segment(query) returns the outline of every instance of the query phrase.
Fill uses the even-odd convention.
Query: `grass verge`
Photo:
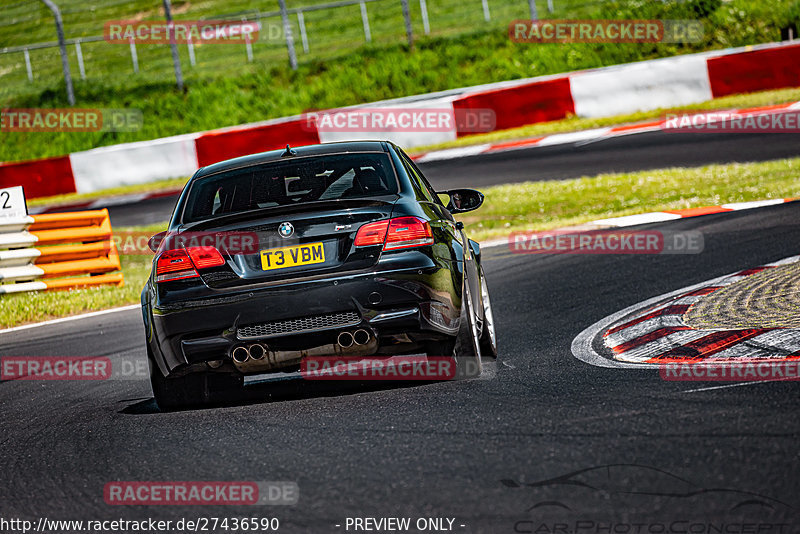
[[[694,168],[672,168],[629,173],[609,174],[568,180],[533,182],[492,187],[485,190],[486,202],[478,211],[460,217],[472,238],[480,241],[507,236],[511,231],[542,230],[575,225],[603,218],[670,209],[679,209],[774,198],[800,197],[800,157],[759,163],[712,165]],[[110,287],[68,291],[19,294],[0,297],[0,326],[5,327],[130,304],[139,303],[139,295],[149,273],[151,255],[125,255],[121,257],[125,283],[123,288]],[[118,228],[117,231],[130,230],[151,233],[159,232],[166,225],[150,225],[145,227]]]
[[[153,256],[147,254],[120,256],[125,283],[123,287],[109,286],[74,290],[21,293],[0,296],[0,327],[5,328],[35,322],[138,303],[141,291],[149,275]],[[115,231],[134,231],[154,234],[167,228],[165,223],[160,225],[150,225],[115,229]]]
[[[576,225],[598,219],[671,209],[681,209],[766,199],[800,197],[800,157],[757,163],[718,164],[692,168],[671,168],[628,173],[606,174],[569,180],[530,182],[491,187],[484,190],[486,196],[484,207],[473,213],[460,217],[471,237],[479,241],[507,236],[511,231],[542,230]]]

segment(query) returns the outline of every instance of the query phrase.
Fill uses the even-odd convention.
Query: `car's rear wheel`
[[[469,290],[469,285],[465,280],[465,286],[462,301],[460,329],[456,337],[453,352],[456,363],[456,379],[474,378],[480,376],[482,370],[479,332],[476,315]]]
[[[481,329],[480,343],[481,355],[496,359],[498,354],[495,328],[491,302],[484,272],[482,265],[480,268],[480,276],[483,311],[483,321]]]
[[[150,358],[150,374],[151,384],[155,400],[162,412],[209,405],[225,400],[229,394],[239,389],[242,384],[241,378],[230,374],[206,372],[193,373],[178,377],[164,377],[157,365]]]
[[[465,287],[462,300],[459,331],[457,335],[448,341],[432,343],[428,345],[426,352],[428,356],[440,357],[445,356],[453,358],[456,364],[455,379],[465,379],[479,377],[482,371],[479,333],[479,329],[470,296],[468,284],[465,280]]]

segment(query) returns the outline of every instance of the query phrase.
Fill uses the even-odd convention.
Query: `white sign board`
[[[0,189],[0,219],[14,218],[15,219],[27,217],[27,207],[22,185],[13,187]]]

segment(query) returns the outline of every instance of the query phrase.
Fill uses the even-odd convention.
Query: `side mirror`
[[[167,231],[163,231],[158,233],[151,237],[148,241],[148,246],[153,253],[157,252],[162,242],[167,234]]]
[[[437,193],[443,195],[448,195],[450,200],[446,207],[452,213],[460,213],[472,211],[480,207],[484,200],[484,195],[479,191],[472,189],[454,189]]]

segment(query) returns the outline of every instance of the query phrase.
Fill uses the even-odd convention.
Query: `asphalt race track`
[[[795,532],[800,524],[800,480],[797,469],[800,422],[798,382],[755,383],[719,388],[719,383],[663,382],[654,370],[607,369],[588,365],[572,357],[569,344],[586,326],[631,304],[707,279],[797,254],[800,249],[800,202],[772,207],[672,221],[657,228],[703,231],[706,249],[702,254],[661,256],[513,255],[503,246],[483,252],[497,322],[501,358],[474,381],[393,387],[362,387],[352,383],[339,391],[328,384],[289,382],[271,399],[265,386],[254,384],[240,403],[217,409],[161,414],[154,405],[148,381],[51,382],[9,381],[0,383],[0,428],[0,448],[4,462],[0,477],[0,515],[7,517],[74,519],[217,517],[239,515],[280,518],[282,532],[345,532],[346,517],[455,517],[453,532],[554,532],[595,534],[621,532],[658,532],[653,523],[673,525],[673,532],[687,532],[688,524],[735,526],[726,532],[745,534],[742,524],[770,525],[758,533]],[[137,481],[202,480],[295,481],[301,488],[297,506],[230,507],[108,506],[102,497],[105,483],[118,480]],[[0,334],[0,355],[107,356],[113,360],[145,358],[140,312],[129,311]],[[588,484],[550,480],[583,470]],[[628,530],[605,530],[608,524],[628,526]]]
[[[572,144],[524,149],[421,164],[420,167],[436,188],[442,190],[461,187],[483,188],[494,185],[526,181],[565,179],[607,172],[625,172],[679,166],[696,166],[714,163],[762,161],[800,156],[800,134],[720,134],[652,132],[607,139],[577,146]],[[176,201],[176,197],[161,197],[132,204],[109,207],[114,227],[157,223],[168,220]]]

